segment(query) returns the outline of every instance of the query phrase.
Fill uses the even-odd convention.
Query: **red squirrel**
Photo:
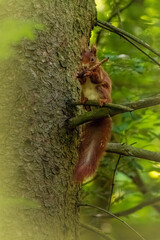
[[[82,182],[88,177],[92,175],[96,170],[98,166],[100,159],[105,151],[107,143],[109,142],[111,133],[111,125],[112,119],[107,117],[102,119],[94,120],[86,124],[82,128],[82,134],[79,152],[79,159],[75,168],[74,173],[74,178],[75,182]],[[111,93],[112,85],[111,80],[108,75],[103,69],[100,65],[93,70],[89,70],[97,65],[99,61],[96,56],[96,47],[92,46],[90,50],[84,50],[82,54],[82,70],[78,73],[77,77],[81,85],[82,90],[81,97],[81,102],[84,103],[88,100],[93,100],[99,102],[100,107],[105,103],[111,103]]]

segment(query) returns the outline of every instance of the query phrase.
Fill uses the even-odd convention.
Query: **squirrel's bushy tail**
[[[92,122],[90,122],[85,125],[82,130],[82,138],[80,146],[79,160],[75,168],[74,175],[74,180],[77,182],[83,182],[84,179],[90,176],[95,172],[98,165],[100,159],[106,148],[106,146],[110,139],[111,129],[111,122],[112,122],[111,118],[105,118],[101,119],[95,120]]]

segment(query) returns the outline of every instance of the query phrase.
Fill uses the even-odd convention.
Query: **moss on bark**
[[[96,14],[94,1],[90,0],[76,1],[69,0],[63,1],[38,0],[16,1],[10,0],[1,7],[1,19],[8,17],[19,19],[25,21],[29,19],[42,24],[46,27],[42,30],[35,31],[36,36],[34,40],[23,40],[15,48],[15,54],[11,55],[10,59],[3,61],[0,67],[0,79],[1,83],[0,92],[0,99],[1,103],[0,114],[1,139],[0,162],[1,168],[0,185],[2,198],[1,203],[4,207],[1,212],[0,225],[0,238],[4,240],[14,239],[51,240],[59,240],[63,239],[68,240],[77,239],[78,230],[78,211],[77,204],[79,197],[79,187],[72,182],[72,173],[75,162],[77,158],[77,149],[79,134],[78,130],[69,130],[66,124],[66,120],[76,115],[77,111],[77,107],[72,107],[67,103],[79,100],[79,87],[77,81],[75,81],[75,75],[80,63],[81,43],[84,36],[88,43],[91,29],[94,25]]]

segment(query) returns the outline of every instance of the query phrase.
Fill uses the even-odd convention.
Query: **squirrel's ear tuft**
[[[95,55],[96,55],[97,49],[95,45],[92,45],[91,48],[91,52]]]

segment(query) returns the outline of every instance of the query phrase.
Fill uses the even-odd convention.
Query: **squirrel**
[[[106,117],[96,120],[94,120],[86,124],[82,128],[82,133],[80,146],[79,153],[79,159],[75,168],[74,173],[74,178],[75,182],[79,182],[79,183],[83,182],[86,178],[94,174],[98,166],[100,159],[105,151],[107,143],[110,141],[111,127],[112,121],[110,117]],[[104,103],[112,103],[111,96],[112,84],[111,80],[108,75],[99,64],[98,58],[96,56],[96,47],[92,46],[90,50],[83,50],[82,55],[82,68],[78,74],[77,77],[81,85],[82,90],[81,95],[81,103],[85,103],[87,100],[91,100],[98,101],[100,106],[103,106]],[[85,109],[89,111],[89,109],[85,105]]]

